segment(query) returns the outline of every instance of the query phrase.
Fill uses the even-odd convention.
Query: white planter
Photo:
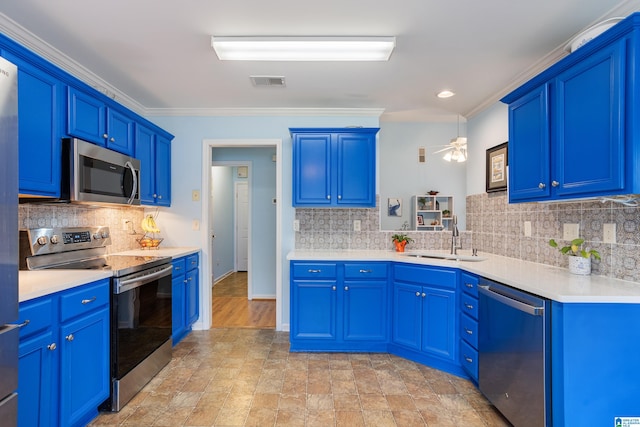
[[[589,275],[591,272],[591,258],[586,258],[578,256],[569,256],[569,269],[570,273],[578,275]]]

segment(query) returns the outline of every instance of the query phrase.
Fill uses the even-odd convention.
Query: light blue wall
[[[505,142],[508,140],[508,105],[498,102],[470,119],[467,124],[469,145],[469,158],[467,168],[467,176],[466,189],[468,195],[480,194],[486,192],[486,149],[490,148]]]
[[[213,211],[211,212],[213,228],[212,231],[215,235],[213,242],[212,260],[213,259],[212,273],[215,281],[226,274],[234,270],[234,244],[235,239],[234,224],[234,189],[233,185],[234,179],[233,167],[221,166],[214,166],[212,169],[212,192],[211,203]]]
[[[251,162],[249,173],[251,220],[251,265],[253,281],[253,298],[273,298],[276,294],[276,206],[271,202],[276,196],[276,164],[272,159],[276,148],[213,148],[213,161],[226,161]],[[216,237],[214,243],[213,256],[216,261],[219,252],[224,251]],[[235,241],[232,228],[231,240],[226,241],[231,243]],[[233,195],[230,210],[233,215]],[[214,265],[214,276],[219,276]],[[214,207],[214,213],[218,212],[218,207]],[[231,253],[234,245],[230,245]]]
[[[453,138],[466,135],[463,122],[461,123],[459,135],[457,122],[449,123],[408,123],[382,122],[379,137],[379,186],[381,221],[381,230],[399,230],[405,220],[411,223],[412,213],[412,196],[416,194],[425,194],[431,190],[439,191],[441,195],[454,195],[454,213],[459,216],[459,229],[465,229],[466,163],[450,162],[443,160],[443,154],[433,154]],[[387,198],[403,198],[403,213],[401,217],[389,217],[386,213]],[[426,147],[426,164],[418,163],[418,147]]]

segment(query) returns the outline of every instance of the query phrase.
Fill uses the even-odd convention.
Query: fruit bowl
[[[162,241],[163,241],[163,238],[154,238],[145,236],[136,240],[141,247],[141,248],[146,249],[157,249]]]

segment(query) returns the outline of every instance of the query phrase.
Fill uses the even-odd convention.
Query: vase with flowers
[[[554,239],[549,240],[549,245],[559,250],[563,254],[569,256],[569,270],[572,274],[583,275],[589,275],[591,272],[591,257],[600,260],[601,258],[599,252],[594,249],[586,249],[582,248],[585,239],[578,238],[571,241],[569,245],[560,247]]]

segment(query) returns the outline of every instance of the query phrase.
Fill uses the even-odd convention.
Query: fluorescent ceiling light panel
[[[395,37],[220,37],[212,36],[211,44],[220,60],[271,61],[387,61],[395,46]]]

